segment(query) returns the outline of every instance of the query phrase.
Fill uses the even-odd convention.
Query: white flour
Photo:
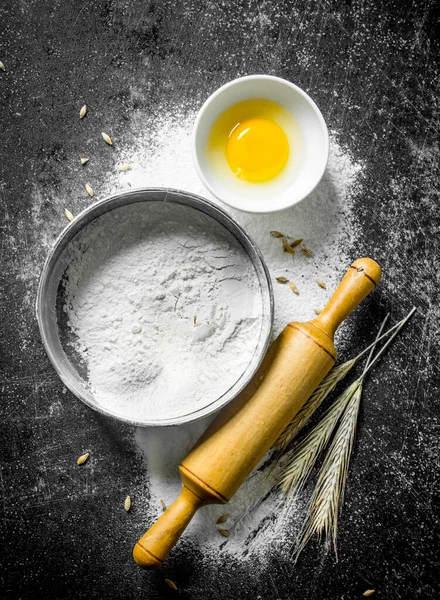
[[[357,237],[357,221],[351,210],[351,194],[362,185],[362,168],[337,144],[335,134],[330,131],[330,157],[327,171],[317,189],[302,203],[280,213],[261,215],[246,214],[224,207],[254,238],[262,251],[274,283],[275,305],[274,336],[291,320],[307,320],[315,317],[313,308],[321,308],[326,302],[353,258],[352,248]],[[293,540],[300,526],[305,508],[298,503],[286,509],[278,492],[270,492],[275,477],[266,468],[252,475],[226,506],[214,505],[201,509],[184,534],[181,544],[202,547],[204,555],[217,563],[221,553],[225,559],[242,560],[245,555],[253,558],[253,568],[263,568],[265,554],[275,552],[290,552]],[[195,114],[181,114],[175,106],[172,113],[153,123],[134,119],[132,124],[138,131],[138,137],[125,148],[116,148],[115,164],[132,163],[133,170],[112,175],[106,189],[101,190],[102,195],[127,187],[164,186],[179,188],[204,196],[220,204],[202,185],[192,164],[190,136]],[[164,429],[136,429],[136,441],[145,458],[148,481],[147,486],[132,490],[134,503],[146,510],[150,525],[161,512],[160,499],[168,505],[178,496],[181,485],[177,467],[209,422],[205,421]],[[298,251],[294,257],[282,252],[280,241],[269,236],[270,230],[277,230],[295,238],[304,238],[304,243],[314,254],[309,260]],[[222,526],[232,534],[226,541],[216,530],[215,519],[228,512],[231,516]],[[277,284],[275,277],[285,275],[296,284],[300,292],[299,296],[294,295],[288,286]],[[350,338],[343,333],[351,328],[349,320],[341,328],[338,345],[350,344]],[[318,278],[325,282],[327,289],[322,289],[315,283]]]
[[[92,224],[76,238],[70,249],[71,261],[67,270],[66,305],[70,326],[78,337],[78,349],[87,363],[90,386],[97,401],[117,415],[138,421],[161,419],[185,415],[211,403],[228,391],[244,372],[253,355],[261,326],[262,302],[256,273],[249,257],[232,235],[212,218],[190,207],[157,202],[133,204],[107,213]]]
[[[354,163],[335,141],[335,134],[331,135],[330,158],[328,168],[320,185],[304,202],[281,213],[262,215],[245,214],[225,207],[254,238],[262,251],[274,282],[275,306],[274,336],[291,320],[308,320],[315,316],[313,309],[323,307],[352,260],[351,249],[356,238],[357,222],[351,212],[350,194],[360,183],[361,165]],[[289,553],[304,511],[298,503],[286,509],[279,494],[273,491],[263,500],[273,485],[274,475],[263,469],[254,473],[226,506],[213,505],[200,510],[184,535],[181,544],[202,546],[205,556],[212,556],[213,561],[219,561],[219,552],[240,560],[245,555],[254,556],[276,551]],[[175,114],[160,121],[155,129],[149,129],[139,123],[139,141],[137,146],[121,150],[119,161],[133,163],[133,170],[121,174],[114,187],[160,185],[185,189],[216,201],[199,181],[191,160],[190,135],[195,115]],[[138,429],[135,438],[145,457],[149,484],[144,500],[140,491],[138,502],[148,503],[151,521],[161,514],[160,499],[168,505],[177,497],[181,486],[177,467],[207,424],[207,420],[164,430]],[[282,252],[280,241],[269,236],[270,230],[277,230],[295,238],[304,238],[305,245],[313,251],[313,259],[308,259],[298,252],[294,257]],[[215,520],[225,512],[231,515],[223,526],[231,532],[231,537],[226,540],[216,531]],[[282,274],[295,282],[300,292],[299,296],[293,295],[288,286],[278,284],[274,279]],[[327,289],[321,289],[315,281],[319,278],[325,282]],[[349,322],[341,327],[342,332],[349,327]],[[253,560],[254,569],[262,562]]]

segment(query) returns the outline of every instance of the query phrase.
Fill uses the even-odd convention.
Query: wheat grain
[[[297,295],[299,295],[299,291],[296,285],[291,281],[289,281],[289,286],[292,291],[293,292]]]
[[[221,528],[219,528],[218,531],[222,536],[227,538],[230,537],[230,534],[228,530]]]
[[[282,240],[283,247],[283,251],[293,255],[295,254],[295,250],[294,249],[288,242],[287,238],[283,237]]]
[[[301,251],[305,257],[310,258],[313,256],[313,253],[309,250],[307,248],[303,247],[302,249],[301,247]]]
[[[84,464],[88,459],[91,453],[87,452],[86,453],[80,456],[77,460],[77,464],[80,465]]]
[[[111,138],[107,133],[103,132],[101,132],[101,134],[104,140],[108,145],[112,145],[113,143]]]
[[[225,523],[228,519],[229,518],[229,514],[223,514],[217,519],[216,524],[221,524]]]

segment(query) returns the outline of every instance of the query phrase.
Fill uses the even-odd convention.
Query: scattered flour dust
[[[308,320],[314,316],[313,309],[323,307],[353,258],[351,249],[357,236],[357,223],[351,211],[351,196],[359,185],[362,168],[337,144],[335,134],[330,133],[330,162],[321,183],[305,201],[283,212],[264,215],[246,214],[224,207],[253,237],[262,251],[274,283],[275,305],[274,337],[291,320]],[[257,556],[262,557],[269,552],[290,552],[304,513],[304,507],[297,503],[286,509],[278,492],[270,492],[276,474],[260,466],[226,506],[215,505],[201,509],[185,533],[181,543],[203,547],[204,554],[217,561],[220,553],[238,559]],[[176,114],[162,119],[154,129],[139,131],[138,141],[121,151],[120,162],[132,163],[134,169],[120,174],[114,188],[152,186],[163,186],[179,188],[201,195],[221,204],[203,187],[193,167],[191,155],[191,131],[195,115]],[[177,497],[181,486],[177,466],[209,422],[205,420],[190,424],[166,429],[137,429],[136,440],[144,455],[149,479],[149,500],[151,521],[161,513],[161,499],[168,505]],[[305,246],[313,252],[313,258],[307,258],[298,252],[293,256],[282,252],[280,241],[269,236],[270,230],[277,230],[293,238],[303,238]],[[216,530],[215,520],[224,513],[231,515],[222,527],[230,531],[230,537],[226,540]],[[278,284],[274,279],[279,276],[289,277],[299,289],[299,295],[292,294],[288,286]],[[324,281],[326,289],[319,288],[316,279]]]
[[[154,421],[190,414],[223,396],[239,379],[252,359],[261,330],[263,309],[257,274],[249,257],[230,232],[209,216],[190,207],[169,203],[147,202],[114,209],[93,222],[71,243],[70,259],[65,278],[66,308],[71,329],[77,334],[79,350],[87,364],[89,384],[96,400],[115,414],[136,421]]]

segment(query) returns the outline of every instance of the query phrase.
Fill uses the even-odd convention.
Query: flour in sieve
[[[119,415],[134,420],[155,420],[184,415],[210,404],[225,393],[240,378],[253,356],[261,325],[262,303],[257,276],[251,261],[242,247],[224,227],[200,211],[179,205],[151,202],[134,204],[116,209],[100,217],[75,239],[70,250],[71,259],[66,274],[66,309],[71,328],[78,338],[77,349],[86,360],[91,389],[98,403]]]

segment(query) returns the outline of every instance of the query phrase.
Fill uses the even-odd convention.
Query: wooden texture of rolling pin
[[[270,347],[257,373],[239,396],[221,411],[179,467],[183,486],[179,497],[136,544],[133,553],[135,561],[142,567],[159,567],[175,544],[197,510],[206,504],[227,502],[270,448],[287,425],[320,383],[335,363],[337,357],[333,339],[336,328],[377,285],[381,276],[381,270],[378,264],[369,258],[362,258],[353,263],[325,308],[314,320],[304,323],[289,323]]]

